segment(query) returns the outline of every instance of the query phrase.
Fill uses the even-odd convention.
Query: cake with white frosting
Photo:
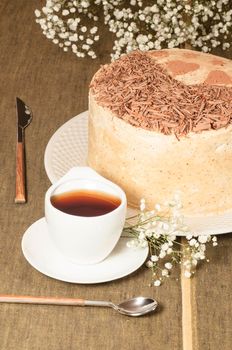
[[[144,53],[137,51],[123,56],[113,63],[102,66],[92,79],[89,95],[89,139],[88,164],[102,175],[121,186],[125,190],[130,206],[138,206],[141,198],[145,198],[148,209],[152,209],[156,203],[162,203],[171,198],[176,191],[180,192],[183,205],[183,212],[186,216],[203,215],[211,215],[232,209],[232,61],[212,55],[188,50],[176,49],[152,51]]]

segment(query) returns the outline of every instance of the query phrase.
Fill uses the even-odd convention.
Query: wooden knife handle
[[[0,302],[7,303],[15,303],[34,304],[55,305],[63,305],[84,306],[85,304],[85,300],[81,299],[73,298],[66,298],[46,297],[36,297],[30,296],[4,295],[0,295]]]
[[[16,152],[16,188],[15,203],[24,203],[26,202],[25,185],[25,165],[24,150],[24,146],[23,142],[19,142],[17,143]]]

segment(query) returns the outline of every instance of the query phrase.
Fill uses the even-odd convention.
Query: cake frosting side
[[[193,127],[181,134],[178,128],[169,130],[165,133],[160,130],[134,125],[126,119],[119,117],[117,113],[98,101],[96,90],[90,88],[89,101],[89,143],[88,162],[96,171],[120,185],[126,192],[130,205],[137,206],[141,198],[145,198],[148,208],[152,209],[156,203],[161,203],[171,198],[176,191],[180,191],[183,204],[183,213],[188,216],[207,214],[213,214],[231,209],[232,187],[232,133],[231,116],[223,109],[228,100],[224,101],[218,110],[224,113],[222,117],[217,116],[217,121],[222,122],[213,126],[205,124],[207,129],[198,129]],[[219,76],[210,73],[219,70],[226,75],[221,74],[221,83],[217,82],[216,88],[220,85],[229,94],[231,93],[232,65],[231,61],[211,55],[185,50],[174,49],[170,50],[152,51],[146,54],[162,66],[174,79],[187,86],[191,81],[192,85],[203,84],[203,91],[208,84],[205,80]],[[231,101],[228,101],[229,113],[232,108]],[[181,60],[186,64],[179,65]],[[191,80],[189,76],[195,72]],[[178,118],[177,112],[174,119]],[[177,109],[182,109],[177,105]],[[207,123],[210,118],[206,118]],[[201,76],[198,71],[202,72]]]

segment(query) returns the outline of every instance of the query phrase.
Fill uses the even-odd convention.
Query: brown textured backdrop
[[[0,173],[0,294],[18,294],[77,297],[92,299],[110,299],[115,302],[137,295],[145,295],[155,297],[160,303],[159,310],[153,315],[141,318],[129,318],[116,314],[113,310],[89,308],[0,304],[0,350],[20,350],[47,349],[51,350],[76,349],[80,350],[89,349],[125,349],[135,350],[140,349],[157,350],[182,349],[181,290],[178,268],[175,272],[175,276],[158,289],[149,287],[150,276],[144,267],[129,277],[110,283],[88,286],[65,283],[44,276],[31,267],[24,258],[21,251],[21,238],[26,228],[43,215],[44,193],[50,184],[45,172],[43,162],[44,151],[48,141],[57,128],[72,117],[87,109],[88,84],[93,74],[102,63],[109,61],[109,55],[112,44],[112,37],[102,25],[102,29],[105,33],[104,40],[99,42],[99,58],[93,61],[89,59],[77,59],[72,53],[64,53],[44,37],[34,19],[34,9],[42,3],[23,0],[15,1],[1,0],[0,5],[0,145],[1,164]],[[194,349],[201,350],[231,349],[231,307],[232,303],[231,288],[232,249],[231,234],[219,238],[219,248],[209,250],[211,262],[199,270],[196,278],[192,282],[193,316]],[[28,192],[28,202],[24,205],[14,205],[16,128],[15,111],[15,96],[21,97],[32,108],[34,116],[33,122],[26,131],[26,145]]]

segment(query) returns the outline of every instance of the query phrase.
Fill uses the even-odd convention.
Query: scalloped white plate
[[[87,166],[88,138],[88,111],[85,111],[71,119],[60,127],[51,138],[46,148],[44,157],[45,169],[50,180],[53,183],[60,179],[64,175],[72,168],[78,166]],[[232,211],[218,215],[199,217],[186,218],[186,224],[197,234],[222,234],[232,232]]]
[[[88,110],[82,113],[71,119],[60,127],[54,134],[49,141],[45,151],[44,161],[45,165],[45,169],[50,180],[53,184],[57,181],[63,176],[72,168],[76,166],[87,166],[88,135]]]

